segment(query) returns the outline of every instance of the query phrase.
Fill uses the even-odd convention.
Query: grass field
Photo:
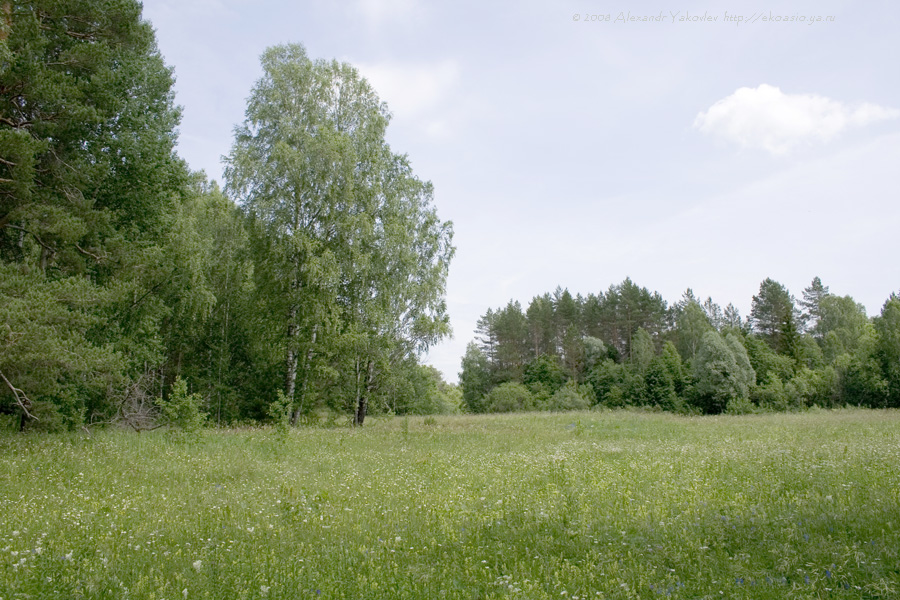
[[[208,431],[195,440],[177,440],[163,432],[0,437],[0,598],[129,598],[179,600],[185,598],[549,598],[567,600],[594,598],[900,598],[900,412],[840,411],[785,415],[693,418],[622,412],[374,420],[363,429],[304,429],[280,437],[275,430]]]

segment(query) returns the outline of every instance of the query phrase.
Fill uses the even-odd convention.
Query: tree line
[[[469,344],[461,364],[460,381],[465,406],[472,412],[582,409],[597,405],[609,407],[640,406],[679,412],[706,413],[744,413],[765,410],[795,410],[811,406],[832,407],[849,405],[879,408],[900,408],[900,298],[892,293],[878,316],[869,319],[863,306],[849,296],[835,295],[816,276],[798,299],[781,283],[766,278],[752,300],[750,315],[744,319],[731,303],[723,309],[710,298],[701,301],[690,288],[671,306],[657,293],[635,284],[630,278],[602,293],[573,296],[563,288],[533,298],[525,310],[518,301],[510,301],[505,307],[488,310],[478,321],[475,340]]]
[[[452,247],[452,225],[436,215],[432,185],[414,175],[407,157],[392,150],[384,139],[390,112],[365,79],[350,64],[310,59],[301,45],[271,47],[262,57],[263,75],[251,91],[244,122],[235,129],[233,146],[226,158],[225,189],[188,168],[175,152],[180,111],[174,102],[173,73],[160,56],[152,29],[134,0],[36,0],[2,3],[0,18],[0,411],[24,428],[55,428],[121,421],[139,429],[156,425],[167,413],[167,398],[199,398],[197,408],[219,423],[270,418],[276,405],[295,424],[327,407],[361,425],[371,410],[401,412],[439,411],[460,401],[435,370],[418,363],[421,352],[450,333],[444,295]]]

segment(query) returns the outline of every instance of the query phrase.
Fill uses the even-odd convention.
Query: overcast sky
[[[268,45],[301,42],[311,57],[349,61],[369,79],[394,114],[387,136],[393,150],[409,155],[415,174],[434,183],[438,214],[454,223],[457,252],[450,271],[447,297],[455,336],[432,351],[427,359],[454,382],[478,316],[515,298],[526,308],[532,298],[561,286],[581,295],[603,291],[627,277],[675,302],[687,287],[724,305],[732,301],[745,317],[761,281],[770,276],[799,296],[815,275],[836,294],[852,296],[873,315],[900,285],[900,4],[893,2],[656,2],[576,0],[518,0],[506,2],[427,2],[423,0],[295,1],[237,0],[145,0],[143,15],[153,23],[163,57],[175,69],[177,101],[184,109],[178,151],[192,167],[221,182],[221,156],[229,152],[233,127],[241,122],[250,88],[260,75],[259,56]]]

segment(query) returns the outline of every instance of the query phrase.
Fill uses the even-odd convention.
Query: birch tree
[[[310,387],[329,365],[332,378],[345,378],[349,372],[354,393],[354,422],[362,425],[379,373],[391,363],[423,350],[450,332],[443,295],[452,251],[452,225],[439,219],[432,204],[433,186],[416,178],[406,157],[393,152],[384,139],[390,113],[368,82],[349,64],[310,59],[301,45],[271,47],[262,56],[263,75],[252,90],[244,123],[236,129],[234,144],[226,162],[226,189],[233,194],[266,235],[266,255],[257,260],[262,292],[282,325],[278,342],[283,350],[285,395],[294,400],[294,422],[307,404]]]

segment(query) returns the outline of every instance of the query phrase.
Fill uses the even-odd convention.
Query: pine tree
[[[790,353],[794,347],[798,330],[799,311],[794,307],[794,299],[785,287],[772,279],[768,278],[761,283],[759,295],[753,296],[751,308],[751,320],[753,331],[762,337],[774,350],[784,353]]]
[[[800,320],[803,330],[809,331],[813,331],[813,335],[819,339],[821,338],[816,329],[818,323],[822,316],[822,301],[830,295],[828,286],[824,286],[817,275],[808,287],[804,289],[802,294],[803,298],[798,303],[803,309]]]

